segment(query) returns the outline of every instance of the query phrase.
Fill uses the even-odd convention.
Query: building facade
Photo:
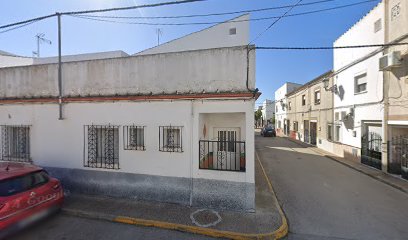
[[[44,167],[52,175],[61,179],[64,187],[74,192],[177,203],[188,205],[254,211],[255,199],[253,110],[255,102],[255,51],[247,52],[247,42],[239,46],[170,52],[80,61],[65,62],[62,66],[62,85],[58,84],[58,64],[46,64],[0,68],[0,90],[1,160],[33,163]],[[224,35],[229,36],[230,32],[228,28]]]
[[[277,134],[289,135],[289,129],[290,121],[288,124],[287,119],[287,110],[288,108],[286,94],[287,94],[302,86],[301,84],[287,82],[275,91],[275,126]]]
[[[384,55],[393,56],[397,56],[397,60],[395,64],[383,69],[383,75],[385,82],[385,95],[384,132],[384,143],[388,143],[389,147],[383,150],[383,165],[387,165],[387,171],[393,174],[401,175],[408,180],[408,60],[408,45],[403,46],[393,46],[384,50]],[[408,1],[384,0],[385,8],[385,39],[387,43],[404,43],[408,42]]]
[[[275,105],[274,101],[266,99],[266,100],[263,101],[262,106],[262,120],[263,124],[261,125],[272,124],[274,123],[275,113]]]
[[[314,145],[327,151],[333,151],[333,93],[328,86],[332,86],[333,82],[332,77],[332,71],[329,71],[291,92],[286,95],[287,101],[287,121],[289,128],[289,137]]]
[[[381,157],[383,133],[382,130],[382,125],[384,113],[383,75],[380,71],[379,66],[379,60],[383,55],[381,51],[370,48],[352,48],[350,49],[335,49],[333,54],[334,60],[334,84],[336,87],[336,93],[334,96],[334,127],[334,141],[339,144],[334,144],[334,151],[337,155],[365,163],[375,167],[381,168]],[[334,47],[341,46],[375,44],[385,44],[384,23],[384,4],[382,1],[364,17],[334,42]]]

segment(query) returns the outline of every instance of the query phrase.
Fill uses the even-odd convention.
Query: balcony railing
[[[199,143],[199,168],[202,169],[215,170],[224,171],[228,171],[245,172],[246,167],[245,141],[222,141],[200,140]]]

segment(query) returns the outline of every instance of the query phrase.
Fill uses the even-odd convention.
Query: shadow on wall
[[[338,88],[338,96],[339,96],[342,101],[344,98],[345,91],[343,86],[341,84]]]
[[[354,128],[354,117],[350,116],[351,115],[346,115],[346,116],[343,120],[344,126],[345,124],[346,129],[350,129],[353,130]]]

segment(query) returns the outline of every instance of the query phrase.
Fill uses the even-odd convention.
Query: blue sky
[[[118,24],[93,21],[64,16],[62,22],[62,54],[73,54],[102,51],[121,50],[131,54],[156,45],[157,40],[156,31],[157,26],[149,26]],[[254,43],[258,46],[331,46],[333,41],[360,19],[381,0],[338,10],[282,19]],[[257,51],[256,68],[257,86],[263,94],[257,101],[257,105],[266,98],[273,99],[275,90],[286,81],[304,83],[332,68],[332,51]],[[92,0],[34,0],[0,1],[0,25],[57,12],[129,6],[157,2],[163,2],[168,0],[143,1],[139,0],[118,0],[114,1]],[[205,2],[155,8],[108,13],[104,15],[133,16],[164,16],[223,12],[270,7],[293,4],[299,0],[209,0]],[[57,23],[56,18],[51,18],[14,31],[0,34],[0,50],[6,51],[25,56],[32,56],[32,51],[36,50],[36,42],[34,36],[38,33],[45,33],[46,38],[50,39],[54,44],[41,46],[41,57],[57,55]],[[191,26],[162,26],[162,41],[167,41],[207,27],[202,25]],[[364,0],[337,0],[316,5],[296,7],[291,13],[295,13],[359,2]],[[206,18],[198,18],[166,20],[168,22],[223,21],[234,17],[239,14]],[[251,40],[275,20],[251,22]],[[257,18],[282,15],[286,9],[253,13],[250,18]],[[317,0],[303,0],[304,4]]]

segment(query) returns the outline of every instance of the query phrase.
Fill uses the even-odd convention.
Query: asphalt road
[[[154,228],[144,227],[94,220],[73,217],[61,214],[59,214],[41,222],[40,222],[34,226],[10,238],[12,240],[116,240],[114,239],[123,240],[138,240],[153,239],[158,240],[163,239],[171,239],[183,240],[197,239],[202,240],[213,239],[204,236],[185,233],[180,232]]]
[[[293,240],[326,239],[408,239],[408,195],[385,184],[318,154],[309,148],[302,147],[284,138],[264,138],[258,135],[256,139],[256,149],[262,161],[271,180],[278,198],[287,216],[289,223],[289,235],[287,239]]]

